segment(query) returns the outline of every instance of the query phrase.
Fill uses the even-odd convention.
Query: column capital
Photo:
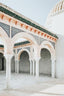
[[[15,61],[19,61],[17,52],[15,55]]]
[[[37,57],[33,59],[36,61],[39,61],[41,57]]]
[[[4,54],[4,55],[6,59],[10,58],[10,60],[13,56],[13,54]]]
[[[55,61],[56,60],[56,56],[52,55],[54,56],[51,55],[51,61]]]
[[[54,62],[56,61],[56,58],[51,58],[51,61]]]

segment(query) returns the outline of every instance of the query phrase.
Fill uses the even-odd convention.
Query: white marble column
[[[32,65],[32,60],[30,60],[30,75],[32,75],[33,66]]]
[[[39,77],[39,59],[37,59],[36,62],[36,77]]]
[[[19,73],[19,60],[15,61],[18,63],[16,63],[17,65],[17,73]]]
[[[33,66],[33,77],[35,74],[35,67],[34,60],[32,60]]]
[[[19,60],[15,60],[15,73],[19,73]]]
[[[7,54],[6,57],[6,88],[9,89],[10,87],[11,74],[11,60],[12,56],[9,54]]]
[[[17,73],[17,62],[15,58],[15,73]]]
[[[52,77],[55,78],[55,60],[53,58],[51,61],[52,65],[51,63],[52,67],[51,70],[52,68],[51,72],[52,70],[51,74],[52,72]]]
[[[17,55],[17,51],[15,55],[15,73],[19,73],[19,60]]]

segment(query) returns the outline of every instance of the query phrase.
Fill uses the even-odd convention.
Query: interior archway
[[[43,48],[42,50],[41,48],[41,56],[39,68],[40,72],[39,73],[40,75],[44,75],[51,76],[51,55],[49,51],[47,49]]]
[[[30,73],[30,65],[29,58],[29,54],[25,51],[23,51],[20,56],[19,67],[19,72],[22,73]]]

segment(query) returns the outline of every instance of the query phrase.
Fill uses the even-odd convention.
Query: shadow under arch
[[[4,56],[4,52],[1,52],[0,50],[0,71],[4,71],[5,73],[6,69],[6,60]]]
[[[48,41],[43,41],[40,46],[40,52],[41,50],[41,49],[45,48],[46,49],[50,52],[51,56],[51,60],[54,59],[55,61],[56,55],[55,54],[55,50],[52,44]]]
[[[41,55],[40,64],[42,65],[40,66],[40,73],[47,74],[47,75],[52,76],[52,62],[50,61],[55,60],[56,58],[55,58],[56,56],[55,56],[55,50],[52,44],[49,41],[43,41],[42,44],[40,45],[40,55]],[[41,68],[44,68],[44,69],[41,69]],[[42,52],[43,51],[43,52]],[[43,71],[42,70],[43,70]],[[42,71],[42,72],[41,72]]]
[[[15,71],[15,56],[13,55],[11,59],[11,72],[14,73]]]
[[[20,73],[24,73],[27,74],[25,73],[29,74],[30,72],[30,67],[29,54],[30,54],[29,51],[28,51],[25,49],[20,52],[19,53],[18,57],[19,56],[18,60],[19,58],[19,71]]]
[[[39,62],[39,75],[51,76],[51,55],[48,49],[44,48],[42,49],[41,50],[41,58]]]
[[[18,53],[18,61],[20,58],[20,54],[21,56],[22,52],[26,51],[28,54],[30,59],[30,52],[26,49],[21,49]]]

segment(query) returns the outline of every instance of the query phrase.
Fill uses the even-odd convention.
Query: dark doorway
[[[5,62],[4,57],[2,53],[0,53],[0,71],[4,71],[5,67],[4,62]]]
[[[4,70],[4,57],[2,57],[2,70]]]

